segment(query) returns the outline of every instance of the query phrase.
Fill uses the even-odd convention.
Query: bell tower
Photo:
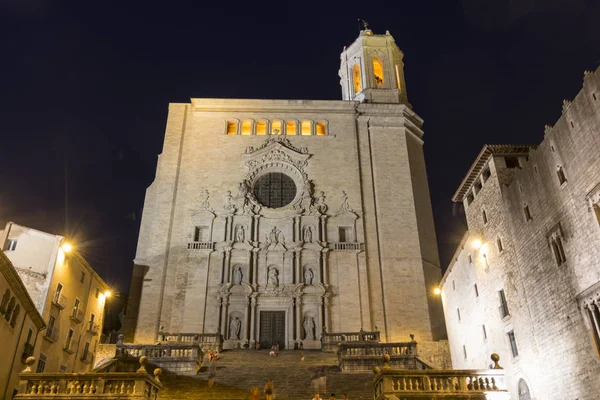
[[[408,104],[403,69],[403,52],[399,49],[389,31],[384,34],[374,34],[370,29],[366,28],[360,31],[359,37],[349,47],[345,47],[341,55],[341,64],[339,72],[343,100],[353,100],[371,103],[401,103]]]

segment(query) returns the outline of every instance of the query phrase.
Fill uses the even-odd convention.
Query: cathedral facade
[[[403,55],[388,32],[378,36],[367,29],[342,53],[340,72],[342,101],[282,100],[193,99],[188,104],[170,104],[163,151],[159,158],[155,180],[147,190],[126,320],[127,338],[137,343],[155,343],[159,332],[198,333],[222,333],[225,348],[235,348],[246,343],[289,348],[301,340],[306,348],[319,348],[321,332],[381,331],[382,341],[407,341],[412,332],[420,342],[444,338],[445,330],[440,298],[433,293],[441,275],[423,153],[422,120],[407,103],[403,69]]]

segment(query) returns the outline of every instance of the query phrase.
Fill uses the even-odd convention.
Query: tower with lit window
[[[403,53],[396,44],[393,38],[388,31],[383,35],[374,34],[369,28],[361,31],[359,37],[349,47],[345,47],[341,55],[341,64],[339,72],[342,89],[342,99],[347,100],[355,100],[363,102],[380,103],[407,103],[406,88],[404,77]]]

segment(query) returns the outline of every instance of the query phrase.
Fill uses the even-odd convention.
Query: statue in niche
[[[274,227],[269,234],[269,242],[272,244],[277,244],[279,239],[279,235],[280,231],[276,228],[278,227]]]
[[[307,268],[305,271],[304,276],[304,283],[307,285],[312,285],[314,276],[314,274],[311,268]]]
[[[313,340],[315,339],[314,330],[315,326],[313,318],[309,316],[306,316],[304,320],[303,326],[305,335],[305,340]]]
[[[311,226],[306,226],[304,229],[304,233],[303,238],[304,242],[311,243],[312,243],[312,230]]]
[[[243,277],[243,273],[242,268],[239,264],[238,266],[234,267],[233,276],[233,284],[234,284],[238,285],[242,283]]]
[[[237,228],[236,237],[236,241],[241,242],[243,242],[245,238],[245,232],[244,227],[243,225],[239,225]]]
[[[240,339],[241,326],[241,322],[239,318],[240,317],[236,317],[231,319],[229,334],[229,339]]]
[[[268,272],[267,282],[267,286],[271,286],[276,287],[279,285],[278,271],[277,268],[273,267],[269,267]]]
[[[226,195],[225,198],[224,205],[224,209],[228,211],[235,211],[236,209],[234,202],[233,195],[232,197],[231,191],[228,190]]]

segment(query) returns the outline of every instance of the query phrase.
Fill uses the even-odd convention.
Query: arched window
[[[373,69],[375,82],[378,86],[384,84],[384,72],[382,63],[379,59],[375,58],[373,60]]]
[[[8,305],[5,315],[5,319],[8,321],[10,320],[13,309],[15,305],[15,297],[12,297],[9,302]]]
[[[519,399],[517,400],[531,400],[531,396],[530,391],[527,384],[526,383],[523,379],[520,379],[518,383],[518,393]]]
[[[359,64],[355,64],[352,69],[354,93],[358,93],[362,90],[361,81],[360,65]]]
[[[235,121],[228,121],[227,124],[227,135],[236,135],[237,133],[237,122]]]
[[[295,121],[287,121],[286,124],[286,134],[289,135],[295,135],[297,134],[296,123]]]
[[[283,133],[282,128],[282,121],[276,120],[278,121],[273,121],[271,124],[271,134],[273,135],[277,135],[277,134],[281,135]]]
[[[4,314],[6,311],[7,307],[10,297],[10,290],[8,289],[6,289],[5,293],[2,298],[2,300],[0,304],[0,314]]]
[[[20,310],[20,306],[18,305],[16,305],[12,314],[12,316],[10,322],[11,327],[13,327],[13,329],[16,325]]]
[[[316,135],[323,136],[327,135],[326,134],[326,123],[324,122],[317,122],[316,125]]]
[[[252,121],[250,120],[245,120],[242,122],[241,129],[241,134],[244,135],[252,135]]]
[[[256,135],[266,135],[267,129],[267,122],[265,121],[258,121],[256,124]]]
[[[312,134],[312,121],[304,120],[306,121],[302,121],[301,126],[301,134],[307,136],[313,135]]]

